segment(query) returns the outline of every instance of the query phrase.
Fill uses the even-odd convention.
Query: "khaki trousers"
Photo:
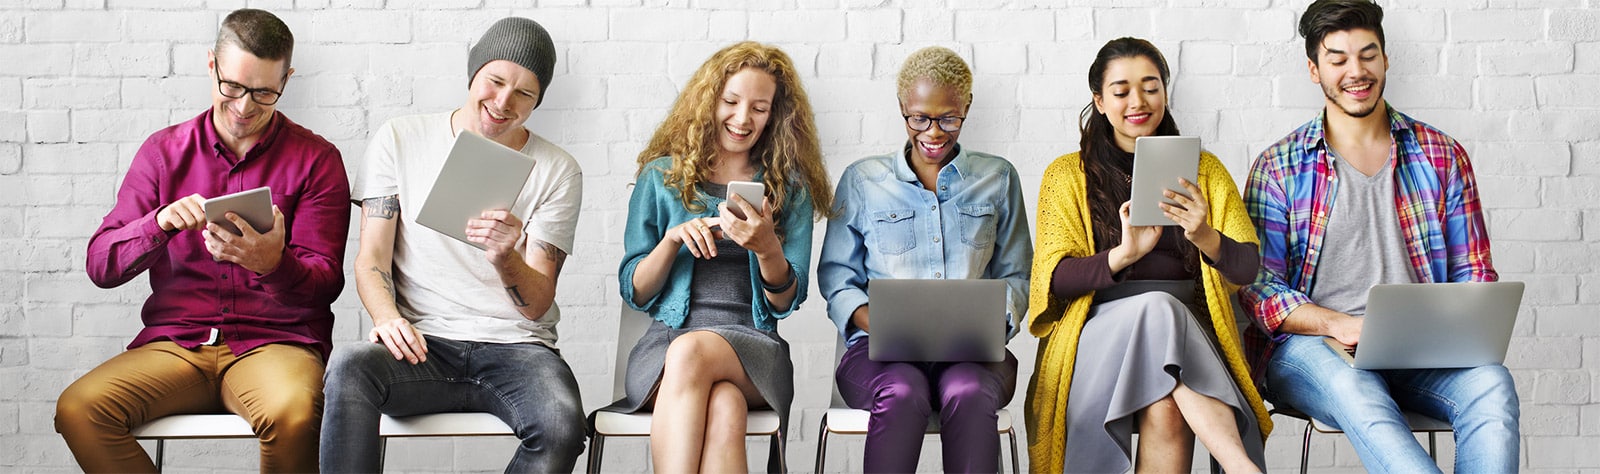
[[[187,349],[169,341],[159,341],[123,352],[90,371],[67,388],[58,399],[54,427],[63,436],[81,468],[88,472],[157,472],[153,462],[129,432],[134,428],[164,415],[231,412],[247,419],[260,440],[260,467],[262,472],[317,472],[324,364],[319,354],[309,347],[285,344],[268,344],[236,356],[225,344]]]

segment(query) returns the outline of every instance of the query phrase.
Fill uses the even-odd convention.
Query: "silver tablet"
[[[272,211],[272,203],[269,186],[257,188],[217,197],[209,198],[202,202],[202,207],[208,221],[217,224],[226,230],[236,235],[242,235],[242,231],[226,218],[226,213],[231,211],[243,218],[257,233],[265,233],[272,229],[275,221]]]
[[[417,223],[478,248],[484,247],[469,240],[465,233],[467,220],[479,217],[483,211],[495,209],[512,209],[535,164],[532,157],[470,132],[460,131],[450,153],[416,219]]]
[[[1163,196],[1163,191],[1169,189],[1184,195],[1189,194],[1177,181],[1180,177],[1196,183],[1199,156],[1201,150],[1199,137],[1185,136],[1148,136],[1136,138],[1134,166],[1132,177],[1130,224],[1137,226],[1164,226],[1177,224],[1165,216],[1159,205],[1160,202],[1174,203]]]

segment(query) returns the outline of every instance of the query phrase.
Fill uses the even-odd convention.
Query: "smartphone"
[[[759,209],[763,205],[764,191],[764,184],[760,182],[742,181],[730,181],[727,186],[728,198],[728,209],[734,216],[740,219],[746,218],[741,208],[732,200],[732,196],[737,195],[741,197],[751,205]]]
[[[227,212],[234,212],[242,218],[258,233],[265,233],[272,229],[274,221],[270,191],[267,186],[204,200],[202,205],[207,221],[218,224],[224,229],[237,235],[242,235],[242,231],[225,217]]]

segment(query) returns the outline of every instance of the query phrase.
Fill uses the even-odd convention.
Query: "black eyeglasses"
[[[234,99],[244,98],[248,94],[252,101],[265,106],[272,106],[281,98],[282,92],[266,88],[250,88],[236,82],[226,80],[221,77],[220,73],[214,61],[213,69],[217,78],[218,90],[223,96]],[[283,79],[287,79],[287,73]]]
[[[935,118],[922,115],[903,115],[908,127],[915,131],[921,132],[929,130],[932,125],[937,122],[939,129],[945,132],[955,132],[960,130],[964,121],[965,117],[959,116],[947,116]]]

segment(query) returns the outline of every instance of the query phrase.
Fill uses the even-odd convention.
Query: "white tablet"
[[[512,209],[535,164],[532,157],[471,132],[458,130],[457,138],[445,163],[416,217],[417,223],[478,248],[484,247],[469,240],[465,232],[468,220],[476,218],[484,211],[495,209]]]
[[[1177,224],[1165,216],[1159,205],[1160,202],[1175,203],[1163,196],[1163,191],[1169,189],[1184,195],[1189,194],[1177,180],[1181,177],[1192,183],[1196,182],[1200,150],[1200,137],[1186,136],[1147,136],[1136,138],[1134,165],[1132,177],[1130,224],[1136,226],[1164,226]]]
[[[231,211],[243,218],[257,233],[265,233],[272,229],[275,221],[272,211],[272,202],[269,187],[262,187],[207,199],[201,203],[208,222],[215,223],[236,235],[242,235],[242,231],[226,218],[226,213]]]

